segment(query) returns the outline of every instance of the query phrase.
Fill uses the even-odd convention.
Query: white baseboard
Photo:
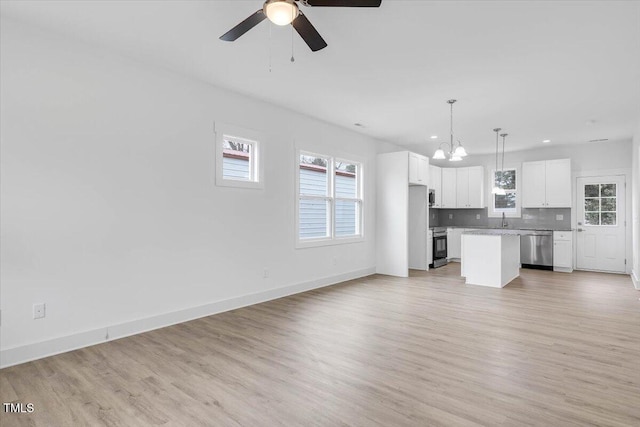
[[[631,271],[631,276],[634,287],[636,290],[640,290],[640,275],[638,271],[634,270]]]
[[[236,309],[303,292],[374,274],[375,267],[363,269],[345,273],[251,294],[236,297],[186,309],[99,328],[35,343],[10,348],[0,351],[0,368],[3,368],[105,342],[200,318],[227,311]]]

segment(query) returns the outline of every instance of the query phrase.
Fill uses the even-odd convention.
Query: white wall
[[[111,338],[374,272],[375,263],[375,153],[394,150],[392,146],[275,106],[220,89],[44,31],[3,19],[1,38],[2,239],[1,290],[1,364],[6,365],[104,340],[108,329]],[[294,145],[322,153],[358,156],[365,161],[365,242],[295,250],[294,245]],[[257,130],[264,135],[265,190],[216,187],[214,183],[214,145],[213,123],[217,120]],[[32,304],[46,302],[46,319],[32,320]],[[262,278],[266,267],[270,277]]]
[[[635,288],[640,290],[640,119],[633,139],[632,170],[632,219],[633,233],[632,240],[633,262],[632,277]]]

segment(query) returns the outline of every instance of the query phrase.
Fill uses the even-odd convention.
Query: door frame
[[[631,191],[631,180],[632,172],[630,168],[612,169],[594,170],[572,171],[572,206],[571,221],[573,233],[573,264],[574,270],[577,265],[577,211],[578,195],[577,186],[578,178],[596,177],[602,177],[614,175],[624,176],[625,184],[625,244],[625,257],[626,261],[625,270],[625,274],[631,274],[632,264],[630,257],[632,253],[632,239],[630,218],[632,218],[632,207],[630,201],[632,196]]]

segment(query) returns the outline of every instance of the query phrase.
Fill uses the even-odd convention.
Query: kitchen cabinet
[[[573,233],[570,231],[553,231],[553,270],[563,272],[573,272]]]
[[[414,153],[409,153],[409,185],[417,185],[428,186],[428,180],[429,174],[428,167],[429,169],[428,159],[424,156]]]
[[[564,207],[571,207],[571,164],[570,159],[551,160],[530,162],[523,162],[522,167],[522,206],[525,208],[541,208]]]
[[[456,208],[485,208],[484,199],[483,185],[484,181],[484,169],[481,165],[476,167],[467,167],[455,169],[456,173]]]
[[[409,187],[408,212],[408,242],[409,246],[408,251],[409,257],[408,261],[409,269],[428,270],[427,236],[428,224],[428,207],[427,186],[414,185]]]
[[[518,235],[483,231],[474,233],[465,232],[462,237],[461,275],[465,277],[465,283],[468,284],[501,288],[519,276],[520,266],[520,239]]]
[[[457,174],[456,169],[450,168],[442,168],[441,172],[442,180],[441,184],[442,190],[441,208],[457,208],[456,198],[457,200]]]
[[[451,228],[447,228],[447,259],[452,260],[459,260],[461,256],[461,243],[462,233],[466,230],[462,228]]]
[[[376,161],[376,230],[375,235],[377,240],[376,251],[376,273],[402,277],[408,277],[410,264],[413,268],[427,269],[427,239],[428,219],[427,210],[428,158],[419,155],[414,156],[408,151],[378,154]],[[418,185],[410,184],[410,166],[413,162],[415,173],[412,178]],[[421,161],[426,162],[427,167],[420,168]]]
[[[442,208],[442,168],[433,165],[429,165],[429,189],[434,191],[435,199],[432,208]]]

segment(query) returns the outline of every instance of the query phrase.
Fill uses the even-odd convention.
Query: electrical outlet
[[[449,213],[451,214],[448,215],[449,219],[453,219],[453,214]]]
[[[33,319],[37,319],[44,318],[46,313],[45,312],[45,307],[46,309],[45,303],[40,303],[38,304],[34,304],[33,307]]]
[[[268,278],[269,276],[269,271],[266,267],[263,272],[263,278]]]
[[[480,214],[476,214],[476,219],[479,220],[481,216]]]
[[[563,219],[563,214],[557,214],[556,216],[556,220],[558,221],[562,221]]]
[[[334,266],[337,265],[337,257],[334,256],[332,260],[332,262]]]

